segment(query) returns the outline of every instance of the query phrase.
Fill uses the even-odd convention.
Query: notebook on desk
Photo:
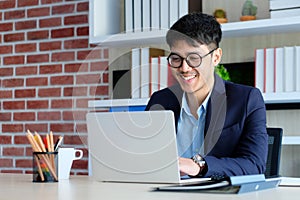
[[[149,111],[145,112],[109,112],[87,113],[88,142],[91,164],[92,176],[99,181],[128,182],[155,183],[175,183],[195,181],[200,181],[195,179],[191,180],[181,180],[179,169],[175,128],[173,111]]]

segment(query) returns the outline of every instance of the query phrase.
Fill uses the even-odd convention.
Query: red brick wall
[[[108,98],[108,52],[106,48],[88,44],[88,17],[89,7],[88,0],[78,0],[74,1],[62,0],[8,0],[0,2],[0,107],[0,172],[5,173],[13,172],[20,173],[31,173],[32,164],[31,157],[32,151],[25,135],[27,129],[38,132],[42,136],[52,131],[56,139],[60,135],[65,136],[62,146],[79,148],[84,150],[84,158],[73,163],[72,174],[87,174],[88,164],[88,159],[86,145],[86,132],[85,115],[88,110],[88,100]]]

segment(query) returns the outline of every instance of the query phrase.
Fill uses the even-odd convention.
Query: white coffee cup
[[[72,148],[59,148],[58,151],[58,179],[61,180],[65,179],[69,179],[71,169],[73,161],[76,160],[81,159],[83,155],[83,151],[78,149]]]

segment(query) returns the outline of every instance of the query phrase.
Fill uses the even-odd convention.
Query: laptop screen
[[[180,180],[178,163],[178,159],[174,118],[173,112],[169,111],[148,111],[144,112],[113,112],[87,113],[88,140],[89,152],[92,162],[92,174],[97,180],[106,181],[139,182],[177,182]]]

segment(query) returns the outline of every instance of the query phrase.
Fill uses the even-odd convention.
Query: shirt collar
[[[182,99],[182,106],[180,114],[180,117],[182,117],[182,113],[184,112],[189,115],[191,115],[190,109],[188,105],[186,97],[186,93],[184,91]],[[205,112],[207,109],[208,101],[211,95],[211,90],[210,92],[207,96],[203,102],[199,107],[197,110],[198,116],[200,116],[201,108],[202,107],[203,107]]]

